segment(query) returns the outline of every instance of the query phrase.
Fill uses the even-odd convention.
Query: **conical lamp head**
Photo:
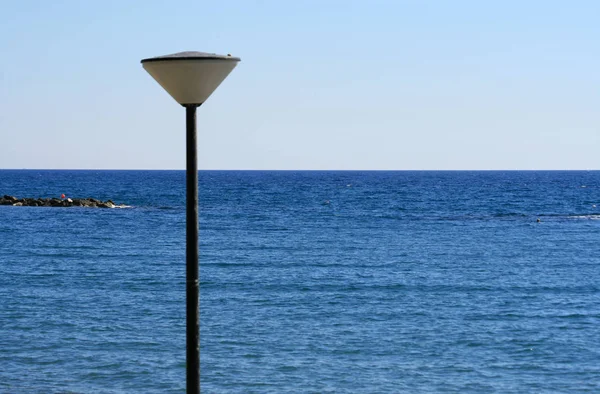
[[[180,105],[202,105],[206,100],[228,75],[241,59],[230,55],[220,55],[201,52],[182,52],[169,55],[145,59],[141,60],[142,66]]]

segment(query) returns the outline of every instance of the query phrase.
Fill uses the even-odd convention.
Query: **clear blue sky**
[[[141,68],[140,59],[187,50],[234,54],[243,60],[198,112],[199,167],[208,169],[600,169],[600,1],[524,1],[278,1],[14,1],[0,1],[0,168],[171,169],[185,168],[184,110]]]

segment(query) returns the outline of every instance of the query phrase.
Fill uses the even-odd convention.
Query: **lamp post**
[[[229,74],[240,60],[240,58],[201,52],[183,52],[141,60],[143,68],[180,104],[186,108],[186,367],[186,381],[187,393],[200,393],[199,328],[199,292],[198,271],[199,257],[198,188],[196,111]]]

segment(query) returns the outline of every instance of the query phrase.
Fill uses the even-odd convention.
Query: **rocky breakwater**
[[[122,208],[127,207],[123,204],[116,205],[112,200],[102,201],[92,198],[79,199],[63,198],[18,198],[13,196],[5,195],[0,198],[0,205],[25,206],[57,207],[79,207],[102,208]]]

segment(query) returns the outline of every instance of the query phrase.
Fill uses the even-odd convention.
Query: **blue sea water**
[[[600,172],[314,172],[204,171],[200,173],[200,228],[201,388],[206,393],[275,393],[288,392],[339,393],[600,392]],[[0,206],[0,393],[180,393],[185,391],[185,173],[181,171],[67,171],[1,170],[0,193],[24,197],[92,197],[133,206],[128,209],[61,208]]]

